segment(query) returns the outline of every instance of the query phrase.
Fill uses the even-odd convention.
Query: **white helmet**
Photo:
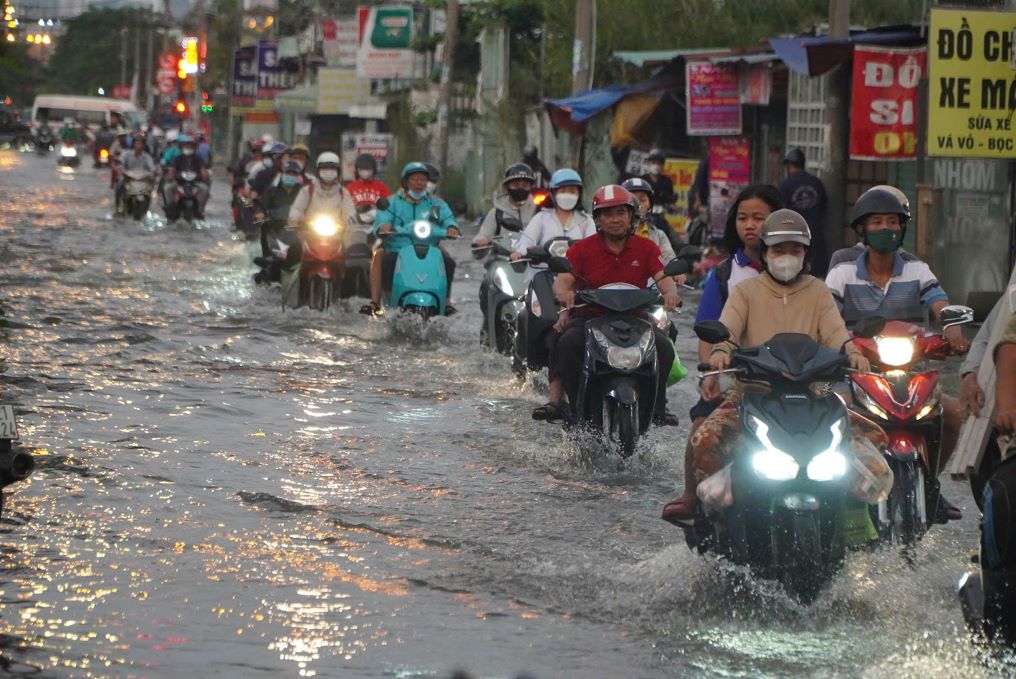
[[[321,167],[330,166],[338,168],[340,164],[339,156],[335,152],[326,151],[319,155],[316,161],[316,167],[321,168]]]
[[[177,129],[171,129],[166,132],[166,137],[167,141],[171,142],[175,142],[178,138],[179,132]]]

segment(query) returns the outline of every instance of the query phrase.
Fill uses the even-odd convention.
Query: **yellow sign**
[[[198,37],[185,37],[182,42],[183,50],[179,65],[180,72],[190,75],[197,73],[199,69],[198,46]]]
[[[1016,158],[1016,72],[1009,67],[1013,56],[1013,32],[1016,27],[1016,12],[1003,12],[939,9],[932,9],[928,50],[929,73],[927,154],[933,156],[979,157],[1001,159]]]
[[[699,162],[698,160],[676,159],[667,158],[664,165],[664,174],[672,180],[674,191],[676,197],[675,204],[676,214],[667,214],[666,218],[679,236],[685,236],[689,219],[690,195]]]

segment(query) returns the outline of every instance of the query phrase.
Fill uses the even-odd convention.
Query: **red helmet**
[[[623,205],[628,206],[634,211],[638,209],[639,204],[637,200],[628,190],[621,186],[616,184],[610,184],[600,188],[594,196],[592,200],[592,211],[594,218],[598,210]]]

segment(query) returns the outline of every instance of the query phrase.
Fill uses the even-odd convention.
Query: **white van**
[[[126,129],[143,128],[147,123],[147,116],[130,101],[110,98],[72,95],[37,95],[32,108],[32,118],[33,130],[37,130],[42,124],[48,122],[51,127],[59,127],[65,119],[70,118],[96,129],[105,124],[115,127],[121,123]]]

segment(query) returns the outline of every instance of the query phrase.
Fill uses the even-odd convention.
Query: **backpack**
[[[732,273],[733,257],[728,257],[718,264],[714,269],[716,278],[719,283],[721,298],[724,306],[728,298],[729,292],[728,284]]]

